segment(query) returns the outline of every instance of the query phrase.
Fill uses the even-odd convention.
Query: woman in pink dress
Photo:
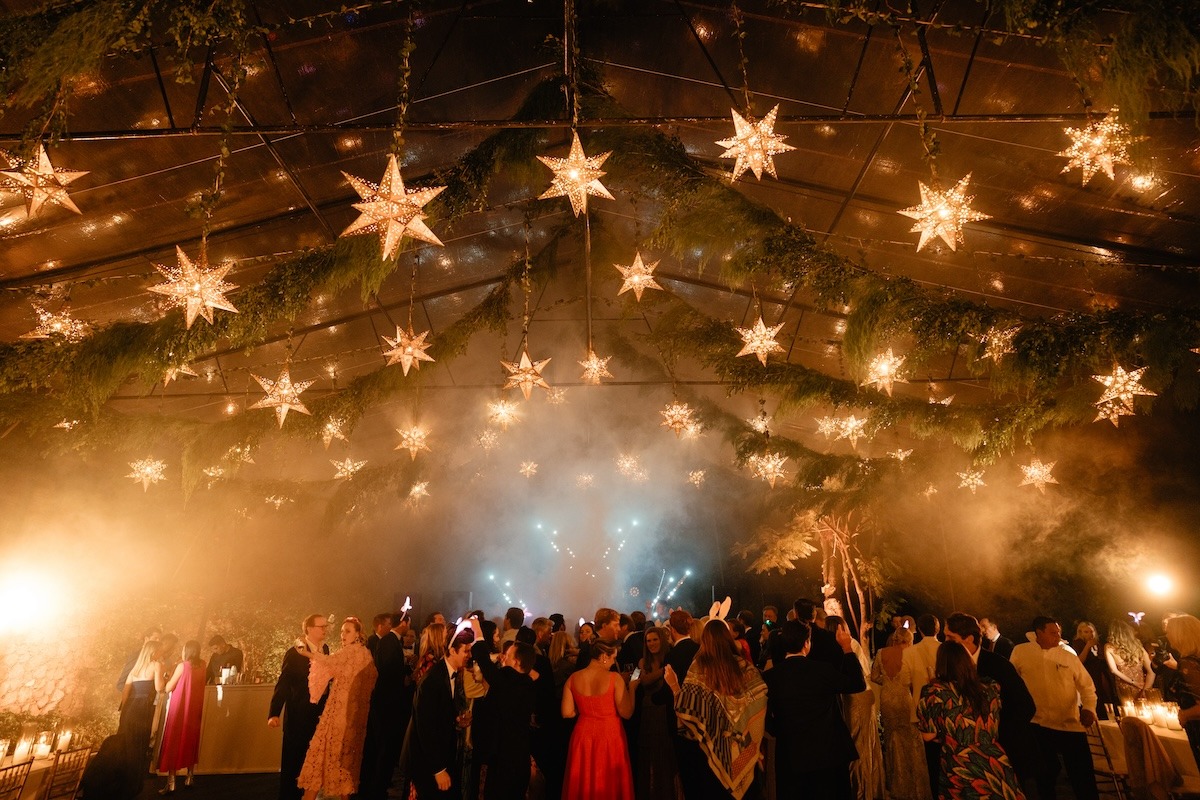
[[[169,794],[174,792],[176,787],[176,773],[182,769],[187,771],[185,786],[192,786],[195,765],[197,761],[206,675],[206,664],[200,657],[200,642],[190,639],[183,647],[183,659],[175,668],[164,689],[169,698],[163,731],[158,770],[167,772],[167,785],[159,794]]]
[[[305,653],[312,661],[309,674],[309,688],[312,702],[317,703],[332,680],[328,697],[310,744],[297,784],[304,792],[305,800],[314,800],[320,791],[326,797],[346,797],[357,792],[370,698],[377,676],[377,671],[370,651],[365,647],[361,622],[355,617],[347,617],[341,627],[341,649],[333,654]]]
[[[632,715],[636,678],[628,688],[621,675],[610,671],[616,658],[617,648],[606,640],[596,639],[591,642],[592,659],[585,668],[572,674],[566,683],[561,705],[563,719],[579,716],[570,741],[562,795],[564,800],[633,800],[634,794],[631,767],[622,718],[627,719]]]

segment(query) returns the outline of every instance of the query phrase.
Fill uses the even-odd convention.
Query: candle
[[[1152,724],[1159,727],[1166,727],[1166,710],[1164,705],[1160,703],[1151,704],[1152,718]]]
[[[0,767],[5,764],[10,744],[10,740],[6,739],[0,739]]]
[[[1172,702],[1167,704],[1166,723],[1167,728],[1171,730],[1178,731],[1183,730],[1178,718],[1179,708],[1178,703]]]
[[[50,742],[52,734],[47,731],[40,734],[33,749],[34,757],[40,759],[49,758],[51,751],[51,744]]]
[[[18,741],[13,753],[13,763],[18,764],[30,759],[32,756],[34,742],[30,739],[23,739]]]
[[[69,730],[64,730],[59,734],[55,750],[58,752],[62,752],[69,749],[72,737],[72,732]]]

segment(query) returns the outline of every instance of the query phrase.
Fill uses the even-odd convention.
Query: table
[[[20,795],[20,800],[32,800],[37,797],[42,790],[43,784],[48,777],[50,769],[55,759],[51,758],[35,759]]]
[[[269,728],[267,723],[270,701],[274,688],[273,684],[244,684],[246,685],[206,686],[201,726],[200,745],[196,773],[201,774],[261,773],[279,771],[282,742],[281,728]]]
[[[1186,783],[1200,782],[1200,770],[1193,755],[1185,732],[1171,730],[1151,725],[1151,730],[1163,745],[1172,763]],[[1114,757],[1115,762],[1119,755],[1120,763],[1126,763],[1124,752],[1124,741],[1117,722],[1109,720],[1103,720],[1098,723],[1103,741],[1108,750]]]

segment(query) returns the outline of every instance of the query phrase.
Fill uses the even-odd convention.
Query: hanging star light
[[[999,364],[1005,355],[1015,353],[1013,342],[1020,330],[1020,326],[1015,326],[1000,328],[993,326],[983,336],[981,341],[984,346],[984,351],[980,359],[990,359],[995,364]]]
[[[567,389],[560,387],[551,387],[546,394],[546,401],[552,405],[561,405],[567,403]]]
[[[499,439],[499,435],[492,429],[486,429],[478,435],[476,440],[478,445],[488,454],[496,445]]]
[[[33,331],[20,335],[21,339],[41,339],[60,338],[72,343],[77,343],[86,338],[90,331],[90,326],[85,322],[73,318],[64,310],[54,313],[48,311],[36,303],[32,303],[39,322]]]
[[[766,326],[761,315],[753,328],[734,327],[743,341],[743,348],[735,355],[739,357],[751,354],[756,355],[762,364],[766,367],[768,355],[774,352],[784,352],[784,348],[774,339],[782,327],[783,323],[770,327]]]
[[[693,419],[684,428],[682,432],[682,438],[688,440],[693,440],[698,438],[703,433],[704,429],[702,423],[697,420]]]
[[[290,376],[290,368],[285,366],[275,382],[252,373],[252,375],[266,393],[265,397],[251,406],[252,409],[269,408],[275,409],[279,427],[282,426],[289,410],[293,410],[307,415],[311,414],[300,399],[300,395],[315,382],[310,380],[293,383]]]
[[[321,434],[324,447],[328,449],[332,441],[336,439],[343,441],[347,441],[346,437],[344,433],[345,420],[341,418],[330,418],[323,424]]]
[[[705,470],[693,470],[688,473],[687,481],[697,488],[700,488],[704,482],[706,477]]]
[[[616,461],[618,473],[623,476],[632,478],[636,478],[640,474],[644,474],[641,467],[640,460],[636,455],[628,454],[620,454]]]
[[[69,420],[65,418],[55,425],[53,427],[57,429],[62,429],[69,432],[79,425],[79,420]]]
[[[858,418],[852,414],[847,417],[838,420],[838,427],[836,439],[849,439],[853,449],[856,449],[858,440],[867,436],[866,428],[867,418]]]
[[[505,400],[501,400],[488,404],[488,419],[490,424],[499,426],[505,432],[510,424],[520,421],[520,416],[516,404]]]
[[[243,463],[254,464],[251,448],[249,444],[241,444],[232,446],[228,449],[224,457],[227,462],[239,464]]]
[[[612,374],[607,369],[607,364],[612,357],[602,358],[596,355],[594,351],[589,350],[588,355],[586,360],[578,362],[583,368],[583,374],[580,376],[584,383],[591,385],[600,385],[602,378],[613,378]]]
[[[524,461],[520,463],[519,472],[524,478],[530,478],[537,474],[538,464],[532,461]]]
[[[990,218],[990,216],[970,209],[970,204],[974,197],[966,194],[971,175],[969,173],[950,190],[942,191],[919,182],[921,204],[897,212],[917,221],[909,232],[921,232],[918,252],[935,238],[940,238],[953,252],[963,240],[962,229],[966,223]]]
[[[913,453],[912,449],[904,450],[906,449],[898,449],[888,453],[889,456],[902,463]]]
[[[410,460],[414,460],[419,451],[430,451],[427,441],[428,432],[416,424],[408,428],[396,429],[400,437],[400,441],[395,450],[407,449],[410,453]]]
[[[1092,375],[1093,379],[1103,384],[1106,388],[1097,402],[1096,406],[1111,401],[1118,401],[1130,410],[1134,410],[1134,395],[1156,396],[1156,393],[1147,389],[1140,383],[1142,375],[1147,371],[1145,367],[1127,372],[1119,365],[1115,364],[1112,375]]]
[[[179,375],[183,375],[193,377],[198,377],[198,373],[189,365],[183,365],[167,367],[164,373],[163,380],[163,386],[166,387],[171,381],[176,379]]]
[[[548,390],[550,387],[541,374],[541,372],[551,359],[549,358],[534,362],[529,357],[527,350],[523,350],[520,360],[516,362],[501,361],[501,363],[509,372],[503,389],[516,387],[520,388],[526,400],[530,398],[533,387],[537,386]]]
[[[425,341],[430,331],[424,331],[419,334],[415,334],[411,327],[406,331],[397,326],[395,339],[390,338],[385,335],[381,336],[389,349],[385,350],[384,354],[388,361],[389,366],[399,363],[402,367],[403,376],[407,376],[409,369],[414,367],[419,370],[421,361],[434,362],[434,359],[425,352],[433,343]]]
[[[1103,171],[1110,179],[1114,179],[1114,165],[1119,164],[1132,165],[1128,150],[1130,145],[1145,138],[1131,135],[1129,127],[1118,120],[1118,110],[1115,106],[1102,120],[1091,122],[1084,128],[1067,127],[1064,131],[1072,141],[1070,146],[1056,155],[1069,159],[1059,174],[1064,174],[1076,168],[1081,169],[1082,185],[1087,185],[1096,172]]]
[[[203,469],[203,473],[208,479],[207,485],[209,489],[220,479],[224,477],[225,471],[223,467],[217,466],[212,466]]]
[[[591,488],[594,482],[594,476],[589,473],[582,473],[576,476],[576,484],[578,488],[585,489]]]
[[[776,482],[785,475],[784,465],[789,458],[779,453],[770,453],[758,458],[754,466],[756,476],[768,482],[771,488],[775,488]]]
[[[611,154],[611,151],[597,156],[589,157],[585,155],[577,132],[573,131],[571,149],[566,159],[538,155],[537,159],[554,172],[551,186],[537,199],[545,199],[563,196],[568,197],[576,217],[586,211],[588,194],[608,199],[615,199],[598,179],[607,174],[599,168]]]
[[[12,169],[0,171],[3,180],[0,188],[24,195],[28,216],[36,216],[47,205],[57,205],[80,215],[80,210],[70,198],[66,189],[66,185],[89,173],[85,171],[76,171],[54,167],[51,163],[44,145],[39,143],[37,151],[33,158],[24,161],[6,153]]]
[[[668,404],[660,413],[663,418],[661,426],[670,428],[679,438],[687,428],[694,423],[693,412],[689,405],[675,400]]]
[[[957,395],[949,395],[946,397],[940,399],[931,394],[928,400],[929,404],[934,404],[948,406],[952,404],[956,396]]]
[[[770,430],[771,418],[765,411],[761,411],[757,416],[746,420],[751,429],[760,434],[765,435],[770,435]]]
[[[831,416],[826,416],[821,418],[817,418],[818,433],[824,435],[827,441],[831,435],[836,435],[840,438],[841,425],[839,419]]]
[[[1118,400],[1110,400],[1096,403],[1098,412],[1093,421],[1107,420],[1111,422],[1115,427],[1119,427],[1119,416],[1134,415],[1134,411],[1123,403]]]
[[[973,496],[978,488],[986,485],[983,479],[983,471],[968,470],[964,472],[958,472],[957,474],[961,481],[958,488],[969,488]]]
[[[640,252],[635,252],[635,258],[632,264],[628,267],[618,264],[613,265],[622,273],[623,283],[618,292],[618,296],[628,291],[633,291],[637,300],[640,302],[643,291],[647,289],[663,290],[661,286],[654,280],[653,271],[660,262],[656,261],[648,265],[644,264]]]
[[[409,491],[408,500],[410,505],[415,506],[419,504],[422,499],[429,497],[428,485],[428,481],[422,481],[413,484]]]
[[[759,181],[764,171],[777,178],[773,156],[796,148],[783,142],[786,136],[774,133],[773,129],[775,125],[779,107],[778,103],[768,114],[757,122],[751,116],[743,117],[735,109],[731,109],[735,131],[734,137],[717,141],[718,145],[728,149],[719,157],[735,159],[731,181],[734,182],[749,169]]]
[[[890,347],[885,353],[875,356],[871,361],[868,367],[866,379],[862,385],[874,385],[881,391],[885,391],[889,397],[892,396],[894,382],[906,383],[906,380],[899,375],[905,361],[905,357],[896,357]]]
[[[125,477],[131,478],[136,482],[142,483],[144,491],[148,491],[149,485],[164,480],[165,462],[151,458],[145,458],[130,463],[132,472]]]
[[[920,493],[927,499],[931,499],[933,495],[938,493],[938,489],[930,482],[925,489]]]
[[[383,259],[387,260],[396,252],[405,236],[441,246],[442,242],[424,223],[425,215],[420,210],[444,190],[445,186],[416,189],[408,189],[404,186],[395,154],[389,156],[388,165],[379,186],[350,174],[342,173],[363,201],[352,205],[361,215],[342,232],[341,236],[371,233],[379,234]]]
[[[1046,484],[1056,484],[1060,483],[1050,474],[1056,462],[1043,463],[1036,457],[1027,465],[1019,465],[1024,477],[1019,486],[1033,485],[1044,495]]]
[[[198,259],[194,263],[178,245],[176,246],[178,266],[172,267],[155,264],[156,268],[169,282],[149,287],[149,291],[166,296],[173,307],[185,308],[185,327],[190,329],[197,316],[202,316],[208,323],[213,324],[213,310],[218,309],[239,313],[225,295],[238,287],[223,280],[233,266],[232,261],[218,267],[208,268],[206,253],[202,250]]]
[[[278,512],[284,504],[295,502],[292,498],[281,495],[272,495],[265,498],[266,503],[273,506]]]
[[[351,457],[347,456],[344,460],[330,460],[330,462],[336,469],[335,480],[346,479],[350,479],[366,465],[368,461],[354,461]]]

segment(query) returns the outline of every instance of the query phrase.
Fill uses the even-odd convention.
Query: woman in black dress
[[[163,691],[165,683],[162,664],[157,660],[156,653],[159,642],[148,642],[143,647],[126,680],[121,701],[118,732],[129,735],[131,749],[144,759],[143,773],[148,769],[150,754],[149,750],[156,698],[159,692]]]

